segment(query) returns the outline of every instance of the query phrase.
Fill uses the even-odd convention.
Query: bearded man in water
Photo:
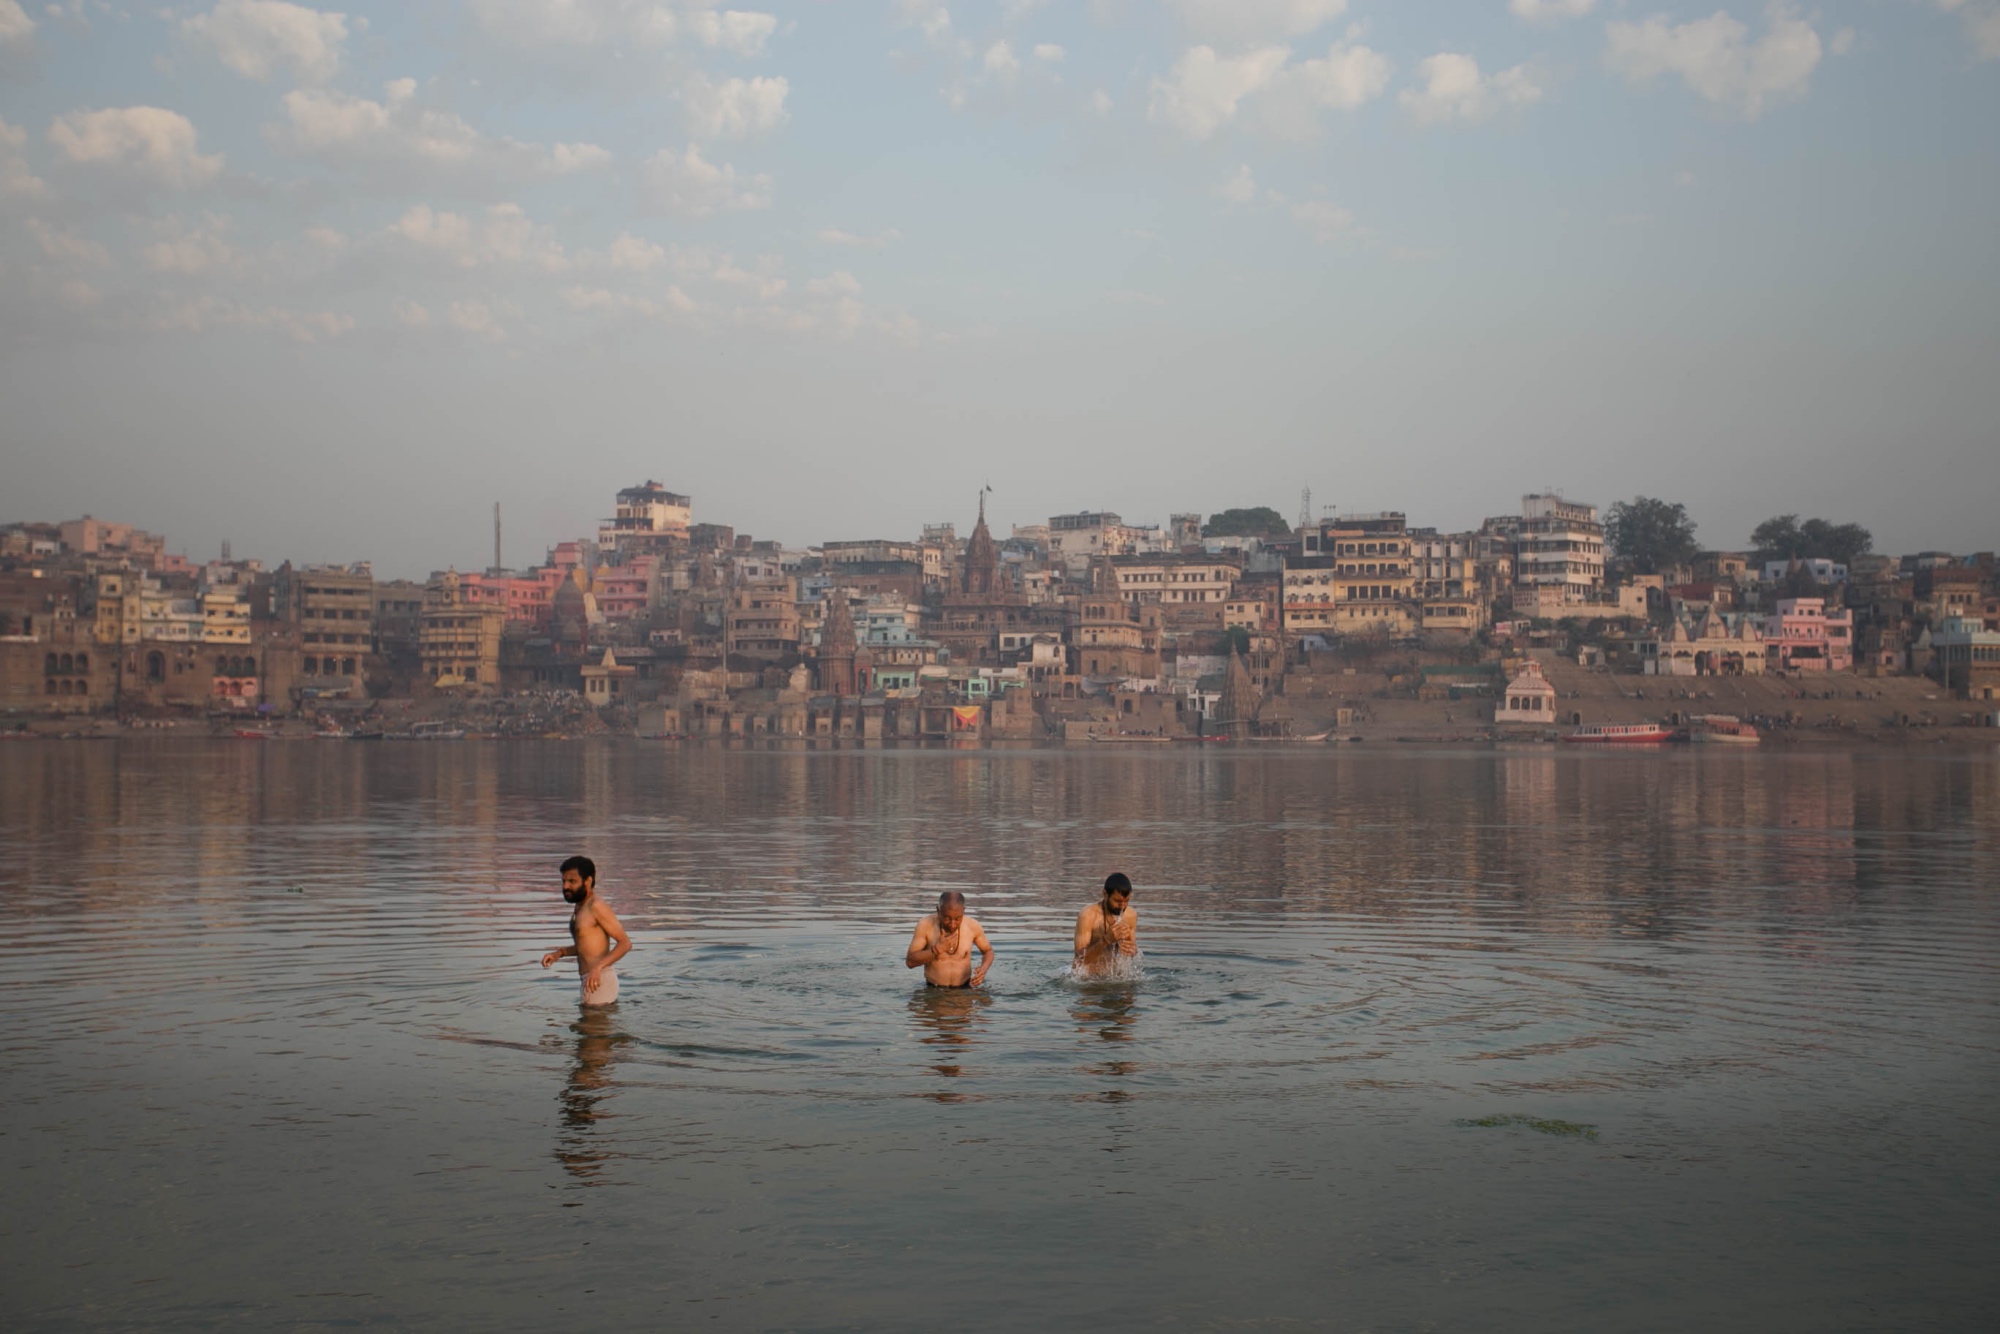
[[[1113,873],[1105,879],[1102,900],[1085,908],[1078,914],[1073,943],[1075,972],[1099,976],[1110,974],[1121,956],[1137,956],[1136,932],[1137,914],[1129,905],[1132,889],[1131,881],[1122,873]]]
[[[572,856],[561,864],[563,899],[574,906],[569,923],[573,944],[547,953],[540,960],[545,970],[562,958],[575,957],[581,979],[581,1000],[585,1006],[610,1005],[618,998],[618,979],[613,966],[631,950],[631,938],[608,904],[595,892],[595,867],[590,857]]]
[[[923,967],[927,987],[947,989],[971,988],[982,983],[994,960],[994,952],[979,923],[965,915],[965,898],[960,892],[947,891],[939,896],[937,911],[918,922],[906,953],[906,968]],[[972,968],[971,953],[975,949],[983,956],[976,971]]]

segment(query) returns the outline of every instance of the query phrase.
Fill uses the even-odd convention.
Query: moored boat
[[[1558,739],[1565,743],[1588,744],[1660,744],[1672,741],[1672,730],[1658,722],[1637,724],[1584,726]]]
[[[1753,725],[1731,715],[1698,715],[1689,719],[1689,737],[1696,744],[1758,745],[1762,736]]]

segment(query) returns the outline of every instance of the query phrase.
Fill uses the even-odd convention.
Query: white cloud
[[[790,119],[785,107],[789,83],[784,77],[731,78],[716,84],[698,73],[683,87],[682,98],[689,111],[694,134],[699,138],[738,140],[767,132]]]
[[[1286,64],[1290,53],[1283,46],[1267,46],[1236,56],[1221,56],[1211,47],[1203,45],[1188,49],[1165,76],[1152,80],[1148,109],[1149,120],[1173,127],[1195,141],[1206,139],[1236,115],[1240,102],[1268,84]]]
[[[838,270],[826,277],[809,280],[806,285],[806,291],[811,295],[838,297],[859,297],[863,287],[850,271]]]
[[[1198,36],[1230,42],[1249,42],[1263,39],[1296,37],[1309,32],[1345,14],[1348,0],[1170,0],[1170,6],[1178,11],[1187,27]]]
[[[1246,205],[1254,202],[1257,196],[1257,185],[1252,170],[1246,163],[1239,166],[1233,175],[1216,187],[1215,192],[1220,198],[1237,205]]]
[[[209,13],[184,20],[180,30],[185,38],[212,51],[218,60],[234,72],[256,81],[267,81],[281,68],[303,83],[322,83],[331,78],[339,66],[347,33],[347,19],[343,13],[324,12],[276,0],[220,0]]]
[[[1256,111],[1243,118],[1257,127],[1285,137],[1302,137],[1315,131],[1321,110],[1353,110],[1383,94],[1394,70],[1390,60],[1365,46],[1336,40],[1324,56],[1291,63],[1289,49],[1273,45],[1228,57],[1205,45],[1190,48],[1165,77],[1152,80],[1149,118],[1170,125],[1196,141],[1209,138],[1249,103]]]
[[[670,285],[658,299],[640,294],[572,286],[560,294],[564,304],[577,311],[636,315],[653,318],[690,314],[699,309],[698,304],[678,286]]]
[[[778,26],[775,16],[757,11],[719,10],[702,0],[686,0],[678,6],[646,0],[469,0],[468,7],[482,30],[504,44],[531,51],[548,46],[586,47],[627,43],[646,48],[661,48],[685,39],[705,47],[747,56],[759,54]]]
[[[1782,0],[1768,7],[1768,32],[1753,42],[1746,26],[1723,11],[1682,25],[1656,14],[1639,23],[1607,23],[1606,64],[1635,85],[1647,85],[1663,74],[1677,74],[1693,92],[1710,103],[1736,110],[1754,120],[1770,101],[1801,97],[1822,55],[1822,43],[1812,27]]]
[[[1012,44],[1004,39],[990,45],[985,52],[982,63],[987,73],[1003,81],[1017,76],[1021,70],[1020,61],[1013,51]]]
[[[192,228],[178,219],[165,221],[161,225],[166,234],[162,239],[145,248],[142,253],[148,267],[157,273],[197,276],[233,265],[237,255],[224,236],[230,223],[227,218],[211,216]]]
[[[351,331],[356,326],[353,317],[332,312],[298,312],[276,307],[259,309],[210,295],[203,295],[176,305],[152,320],[154,329],[198,334],[216,328],[233,328],[280,331],[300,343],[311,343]]]
[[[179,113],[148,105],[67,113],[54,121],[49,132],[50,143],[71,163],[126,172],[167,188],[188,189],[210,182],[223,171],[223,155],[204,155],[196,152],[197,134],[191,122]]]
[[[645,273],[666,263],[668,258],[666,250],[654,242],[622,232],[607,249],[606,261],[612,269],[632,272]]]
[[[481,220],[420,204],[409,209],[387,229],[386,236],[419,250],[441,256],[457,268],[521,266],[549,272],[563,272],[571,263],[551,228],[534,223],[517,204],[506,203],[489,207]]]
[[[1330,243],[1352,235],[1354,231],[1354,215],[1350,210],[1326,200],[1309,200],[1294,204],[1291,209],[1292,217],[1320,243]]]
[[[1968,39],[1973,45],[1976,57],[1981,60],[2000,59],[2000,4],[1992,0],[1936,0],[1940,9],[1959,14]]]
[[[771,201],[771,177],[761,174],[740,176],[731,164],[711,164],[692,143],[683,155],[665,148],[645,163],[640,172],[642,194],[647,206],[658,212],[693,217],[767,207]]]
[[[445,313],[446,322],[459,332],[495,342],[504,340],[507,332],[500,324],[495,312],[487,303],[476,301],[460,302],[454,301],[449,304]]]
[[[1517,17],[1531,23],[1544,23],[1584,17],[1595,8],[1596,0],[1509,0],[1509,10]]]
[[[1264,128],[1286,137],[1303,137],[1316,131],[1321,110],[1352,111],[1384,94],[1394,71],[1389,58],[1364,46],[1335,41],[1324,58],[1310,59],[1286,66],[1258,96],[1259,119]]]
[[[417,329],[429,328],[432,322],[431,315],[428,309],[420,303],[404,300],[397,303],[395,309],[399,322],[406,327]]]
[[[1037,43],[1032,49],[1032,53],[1035,59],[1047,63],[1054,63],[1062,61],[1066,54],[1065,50],[1061,45],[1052,43]]]
[[[93,267],[109,267],[112,259],[105,247],[71,230],[53,227],[39,219],[29,218],[26,226],[46,257],[64,264],[81,264]]]
[[[338,230],[325,227],[310,227],[304,233],[305,239],[314,245],[327,250],[338,250],[346,247],[348,238]]]
[[[550,147],[483,135],[454,112],[424,106],[418,101],[416,81],[405,78],[387,83],[384,100],[378,102],[333,91],[294,90],[283,97],[284,121],[267,128],[266,137],[279,148],[298,155],[377,170],[403,178],[428,181],[440,171],[490,183],[535,176],[559,176],[602,168],[610,162],[610,153],[596,145],[576,143]]]
[[[46,184],[33,173],[24,155],[28,136],[26,130],[0,119],[0,201],[37,201],[47,198],[50,193]]]
[[[823,243],[844,248],[874,250],[879,251],[902,238],[901,232],[893,228],[873,235],[854,234],[839,229],[829,228],[817,232],[817,239]]]
[[[1101,116],[1109,113],[1114,104],[1113,99],[1104,89],[1098,89],[1093,91],[1089,100],[1089,104],[1092,111]]]
[[[1474,57],[1457,53],[1438,53],[1420,62],[1416,70],[1423,87],[1403,89],[1398,101],[1419,124],[1482,121],[1504,107],[1522,107],[1541,101],[1546,90],[1527,65],[1517,65],[1488,77],[1482,74]]]
[[[749,11],[700,9],[682,17],[683,26],[705,46],[730,52],[740,56],[757,55],[777,29],[777,19],[771,14]]]
[[[32,35],[36,27],[34,20],[29,17],[17,0],[0,0],[0,46],[12,42],[26,42]]]

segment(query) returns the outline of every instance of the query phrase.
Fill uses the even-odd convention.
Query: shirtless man
[[[1102,900],[1081,910],[1077,918],[1074,937],[1074,967],[1078,972],[1096,975],[1108,974],[1112,969],[1118,956],[1135,956],[1138,952],[1136,941],[1137,911],[1128,908],[1133,885],[1123,873],[1112,873],[1105,881]]]
[[[994,951],[978,922],[965,915],[965,898],[960,892],[948,891],[940,895],[936,912],[918,923],[906,952],[906,968],[923,967],[927,987],[954,989],[979,986],[994,962]],[[970,958],[974,948],[983,956],[975,972]]]
[[[631,950],[632,940],[608,904],[594,891],[595,869],[592,859],[574,855],[561,864],[563,898],[574,906],[569,925],[573,945],[546,953],[540,961],[545,970],[564,957],[576,958],[582,981],[582,1003],[587,1006],[610,1005],[618,998],[618,979],[613,966]]]

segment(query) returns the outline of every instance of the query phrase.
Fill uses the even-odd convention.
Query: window
[[[59,672],[67,674],[73,671],[74,667],[72,655],[68,654],[62,654],[60,660]]]
[[[243,674],[255,676],[257,668],[254,657],[247,657],[243,659]]]
[[[158,652],[152,652],[147,655],[146,664],[146,680],[156,682],[164,681],[166,675],[164,655]]]
[[[58,683],[55,677],[51,676],[45,681],[45,694],[52,696],[58,694]]]
[[[52,677],[57,674],[59,667],[59,660],[56,654],[50,653],[45,656],[45,663],[44,667],[45,675]],[[53,693],[53,683],[51,683],[51,693]]]

